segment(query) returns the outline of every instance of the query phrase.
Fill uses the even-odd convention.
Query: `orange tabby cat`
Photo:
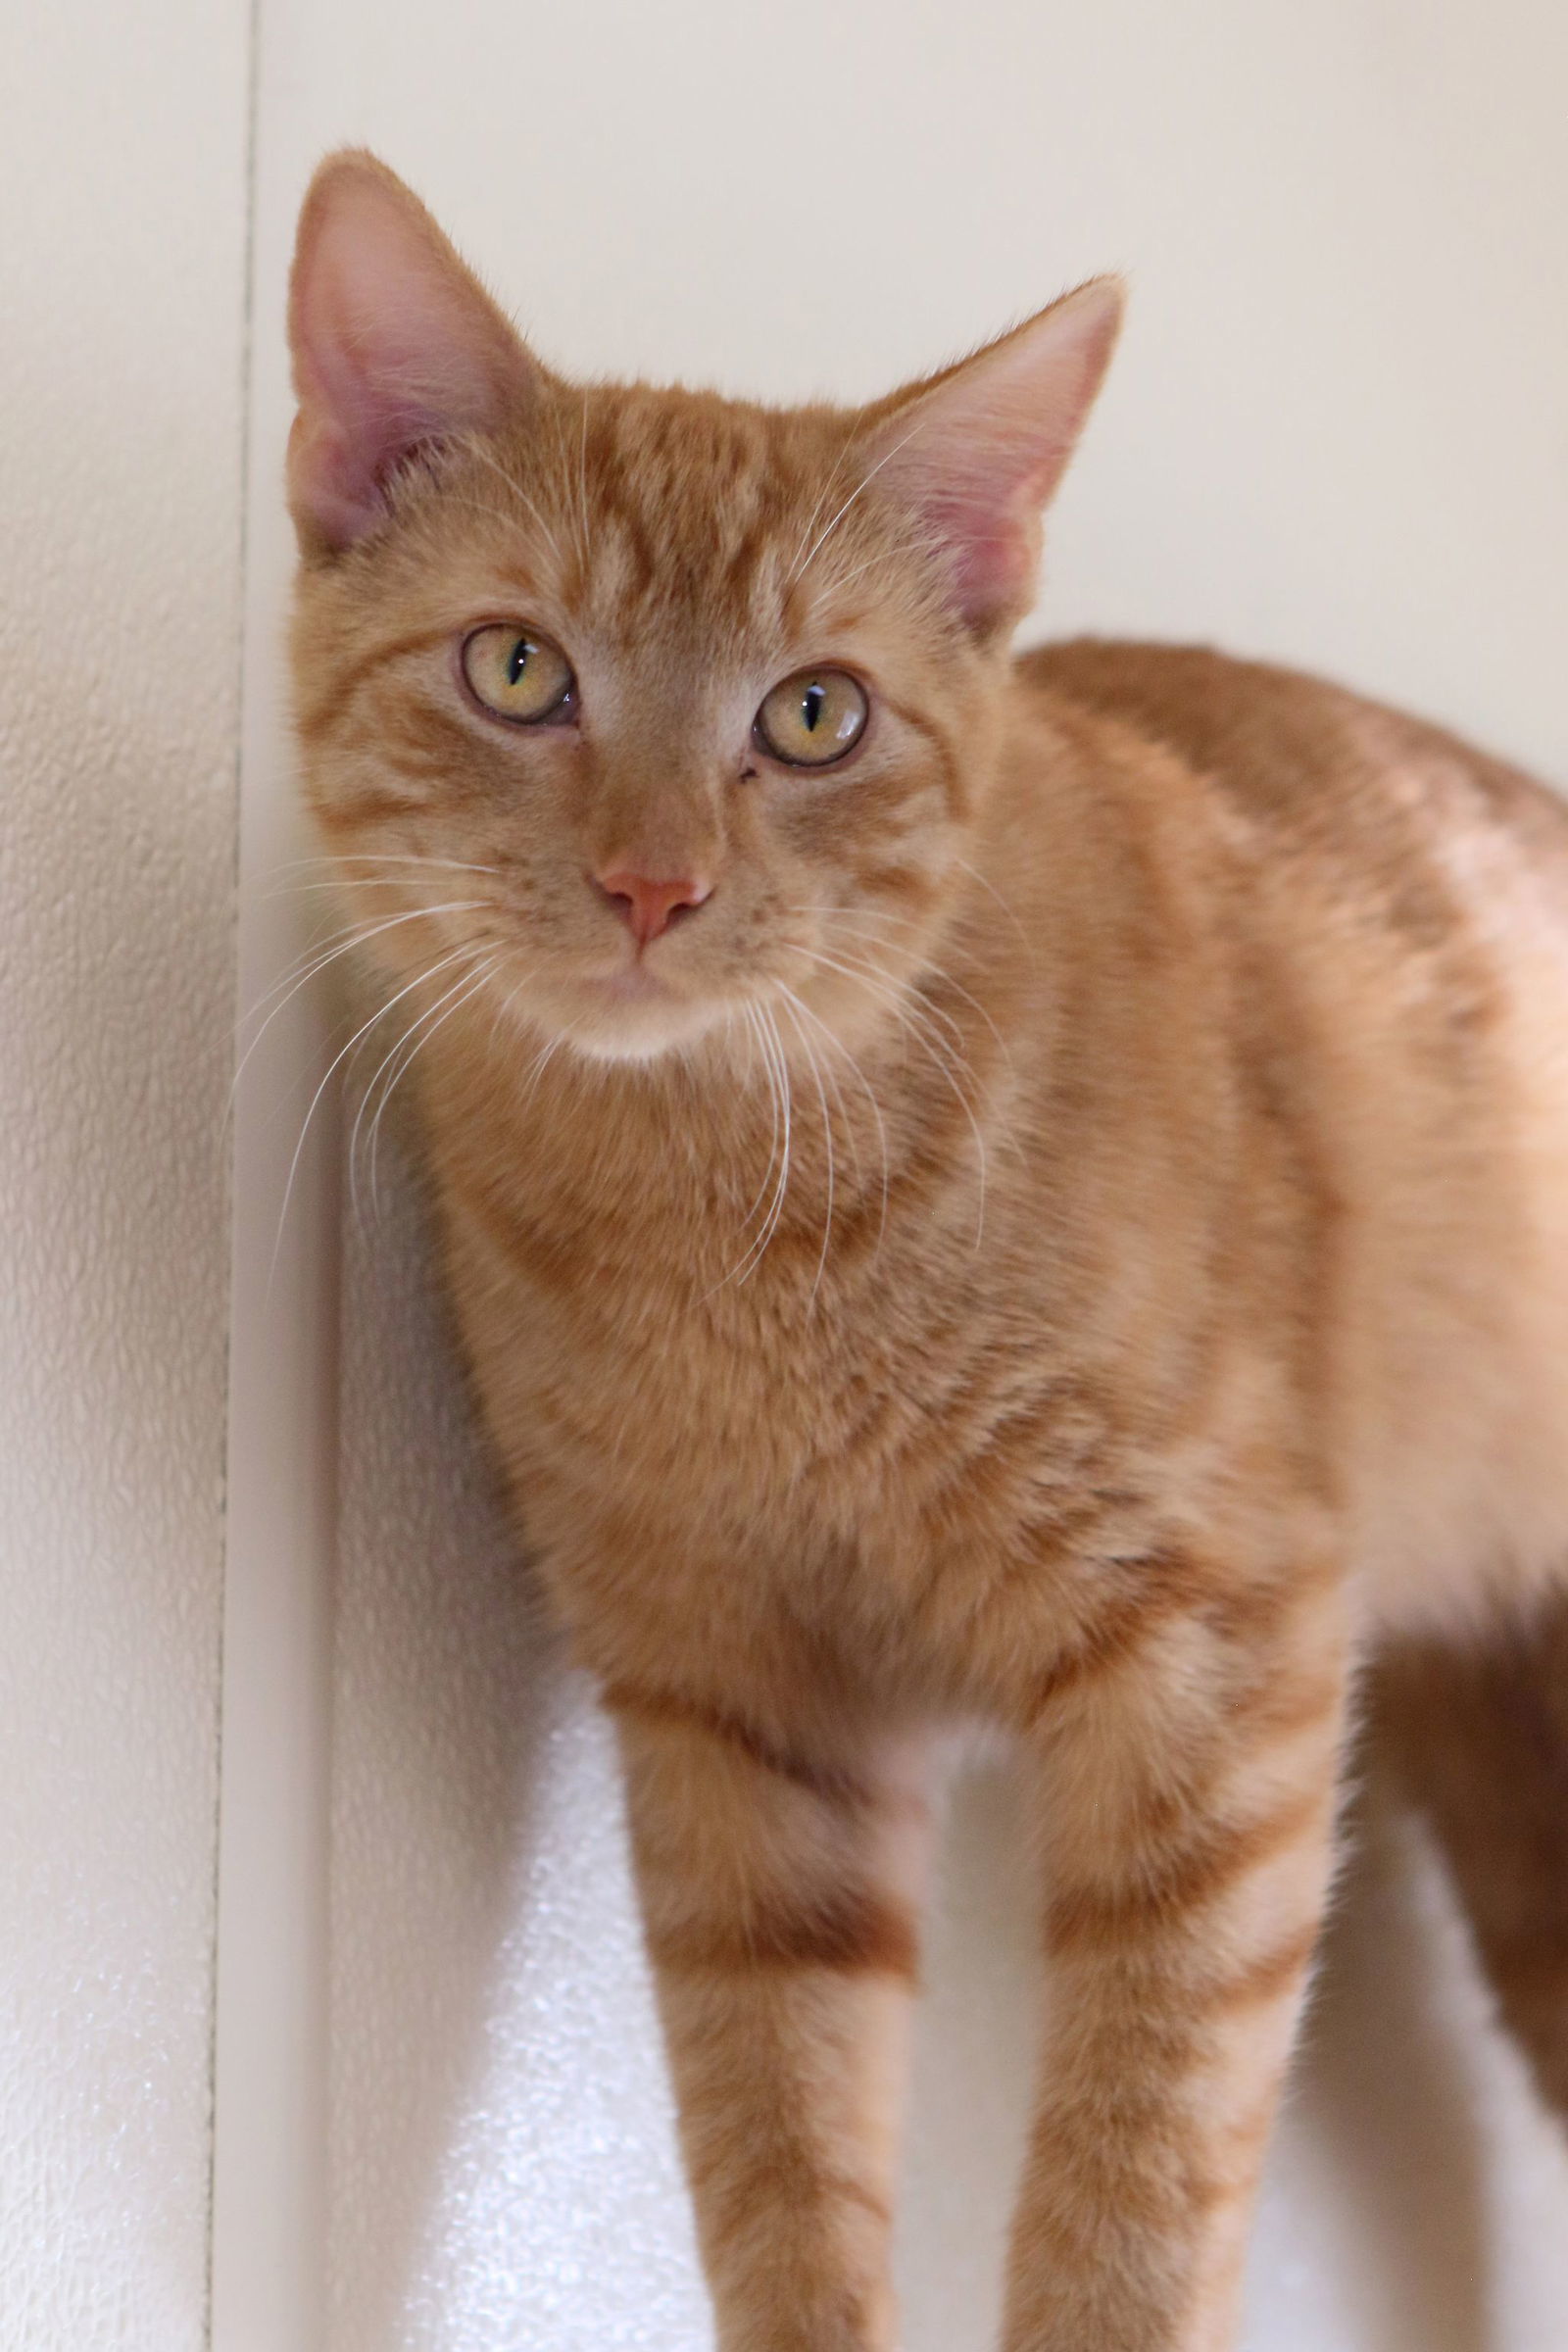
[[[1478,1623],[1545,1592],[1568,1539],[1568,824],[1545,792],[1446,736],[1318,683],[1197,651],[1084,643],[1009,658],[1033,591],[1039,524],[1111,353],[1119,289],[1097,280],[960,365],[861,410],[770,410],[682,390],[566,384],[533,359],[409,192],[370,157],[325,164],[305,204],[293,288],[298,720],[311,806],[388,996],[408,1021],[451,1291],[487,1423],[550,1590],[619,1728],[642,1898],[723,2352],[872,2352],[895,2341],[886,2266],[897,2099],[938,1731],[978,1719],[1011,1732],[1034,1764],[1052,2001],[1010,2261],[1008,2352],[1217,2352],[1232,2341],[1248,2216],[1326,1900],[1352,1678],[1395,1636],[1427,1645],[1390,1680],[1392,1716],[1479,1893],[1488,1950],[1530,1953],[1529,1838],[1488,1874],[1506,1838],[1433,1767],[1433,1717],[1468,1712],[1476,1750],[1507,1748],[1512,1683],[1462,1662]],[[1568,1938],[1563,1895],[1510,1996],[1550,2080]]]

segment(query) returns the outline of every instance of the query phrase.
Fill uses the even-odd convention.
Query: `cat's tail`
[[[1381,1751],[1432,1828],[1446,1858],[1503,2021],[1522,2044],[1546,2103],[1568,2121],[1568,1596],[1562,1596],[1528,1624],[1511,1625],[1469,1646],[1407,1645],[1386,1657],[1373,1681],[1373,1730]]]

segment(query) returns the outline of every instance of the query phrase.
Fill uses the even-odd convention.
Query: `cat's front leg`
[[[1049,1687],[1035,1731],[1048,1869],[1046,1923],[1051,1975],[1040,2095],[1010,2253],[1005,2352],[1227,2352],[1234,2343],[1250,2213],[1321,1920],[1330,1872],[1347,1682],[1346,1603],[1341,1577],[1324,1568],[1217,1593],[1210,1603],[1152,1621]]]
[[[907,2007],[915,1970],[916,1915],[930,1835],[920,1759],[907,1747],[845,1734],[827,1749],[761,1735],[745,1720],[661,1694],[610,1690],[626,1771],[633,1846],[647,1936],[677,2091],[682,2142],[722,2352],[891,2352],[896,2330],[888,2266],[894,2146]]]

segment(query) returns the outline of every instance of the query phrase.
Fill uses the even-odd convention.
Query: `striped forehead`
[[[677,624],[683,617],[733,630],[777,619],[786,581],[808,525],[832,474],[836,453],[818,435],[790,430],[794,419],[699,395],[667,393],[584,411],[578,491],[588,545],[588,591],[600,614],[624,626]]]

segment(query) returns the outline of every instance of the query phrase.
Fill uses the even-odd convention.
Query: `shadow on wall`
[[[425,1275],[416,1207],[398,1183],[384,1220],[348,1237],[343,1429],[345,1475],[334,1692],[332,2285],[334,2352],[697,2352],[710,2341],[627,1876],[612,1741],[581,1679],[565,1669],[504,1528]],[[1494,2032],[1444,1888],[1413,1837],[1374,1805],[1346,1886],[1305,2056],[1270,2175],[1250,2274],[1247,2352],[1560,2352],[1568,2292],[1568,2162]],[[958,1788],[918,2038],[901,2259],[907,2352],[984,2352],[995,2340],[1007,2205],[1022,2140],[1037,1990],[1024,1830],[1010,1776],[988,1769]]]
[[[345,1233],[342,1503],[333,1691],[331,2291],[332,2352],[575,2352],[700,2350],[710,2330],[684,2201],[658,2034],[627,1877],[612,1742],[583,1679],[567,1670],[506,1526],[452,1359],[443,1316],[426,1276],[413,1189],[393,1175],[382,1215]]]
[[[1568,2146],[1534,2095],[1521,2057],[1496,2029],[1451,1891],[1423,1833],[1375,1787],[1368,1790],[1354,1860],[1347,1875],[1253,2254],[1250,2352],[1322,2352],[1326,2344],[1365,2352],[1556,2352],[1564,2341],[1568,2297]]]

